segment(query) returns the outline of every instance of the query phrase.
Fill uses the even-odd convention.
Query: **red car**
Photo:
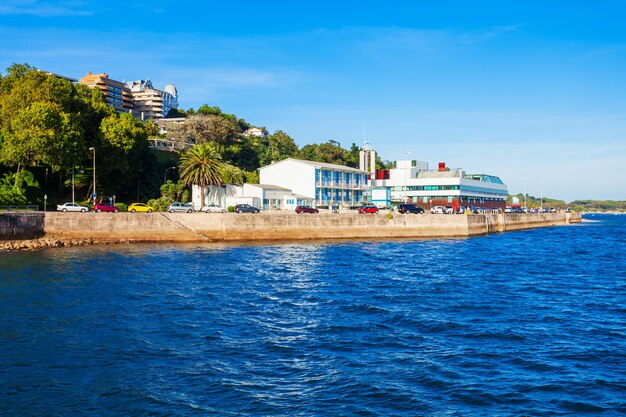
[[[358,213],[361,214],[373,213],[374,214],[378,213],[379,211],[378,207],[373,204],[366,204],[364,205],[358,209]]]
[[[103,212],[111,212],[115,213],[119,212],[119,208],[114,205],[110,203],[97,203],[94,207],[94,211],[98,213]]]
[[[314,214],[319,213],[319,210],[315,208],[308,206],[297,206],[295,210],[295,212],[299,214],[302,213],[309,213]]]

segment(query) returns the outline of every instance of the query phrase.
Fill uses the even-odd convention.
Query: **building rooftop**
[[[268,190],[287,191],[291,192],[291,190],[286,188],[270,184],[247,184],[247,185],[256,187]]]
[[[419,171],[417,177],[418,178],[426,179],[429,178],[459,178],[463,177],[463,173],[461,169],[457,168],[458,169],[454,169],[443,171]]]
[[[316,167],[325,168],[332,170],[339,171],[343,171],[363,173],[370,174],[370,172],[361,170],[343,165],[335,164],[313,161],[303,160],[292,158],[288,158],[283,160],[273,163],[267,166],[271,166],[283,163],[287,161],[292,161],[301,163],[309,165]],[[264,166],[260,169],[265,168]]]
[[[504,184],[502,180],[499,177],[490,175],[482,174],[465,174],[463,177],[466,179],[470,179],[479,181],[492,183],[499,184]]]

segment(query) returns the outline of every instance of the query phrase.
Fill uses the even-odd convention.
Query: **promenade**
[[[290,212],[267,212],[259,214],[207,213],[70,213],[49,212],[45,213],[16,213],[0,215],[0,238],[4,240],[47,238],[53,242],[98,243],[133,242],[204,242],[282,241],[320,239],[377,239],[466,237],[541,227],[557,226],[580,222],[582,216],[578,213],[448,215],[403,215],[394,213],[390,216],[383,214],[360,215],[355,213],[300,215]]]

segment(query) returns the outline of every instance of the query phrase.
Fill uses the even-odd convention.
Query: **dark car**
[[[379,210],[377,206],[373,204],[365,204],[358,209],[358,213],[361,214],[365,214],[370,213],[375,214],[379,212]]]
[[[424,209],[414,204],[402,204],[398,206],[398,212],[402,214],[409,213],[419,214],[423,214],[424,213]]]
[[[103,212],[112,212],[116,213],[119,212],[119,208],[114,205],[110,203],[96,203],[94,207],[94,211],[98,213]]]
[[[295,210],[295,212],[299,214],[302,213],[309,213],[314,214],[319,213],[319,210],[310,206],[297,206]]]
[[[235,206],[235,210],[233,210],[237,213],[259,213],[260,211],[259,209],[255,207],[248,204],[239,204]]]

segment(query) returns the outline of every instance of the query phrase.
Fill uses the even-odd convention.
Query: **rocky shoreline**
[[[43,238],[23,240],[0,241],[0,252],[40,250],[42,249],[92,245],[100,243],[92,239],[62,239],[54,237],[43,237]]]

